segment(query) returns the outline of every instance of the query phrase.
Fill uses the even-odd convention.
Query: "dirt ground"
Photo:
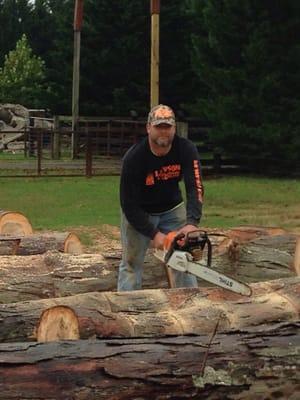
[[[80,238],[84,248],[84,252],[89,253],[114,254],[120,255],[121,251],[120,232],[119,228],[115,226],[109,225],[101,225],[99,228],[82,226],[81,227],[77,227],[71,230],[74,233]]]

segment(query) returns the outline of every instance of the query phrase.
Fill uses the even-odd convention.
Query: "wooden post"
[[[59,118],[58,116],[54,116],[54,121],[53,140],[53,151],[52,158],[55,159],[59,159],[61,154],[60,153],[60,139],[59,122]]]
[[[176,124],[176,133],[180,136],[186,138],[188,138],[188,123],[186,122],[181,121],[177,121]]]
[[[88,128],[88,126],[86,123],[86,129],[85,127],[86,135],[86,176],[87,178],[91,178],[92,176],[92,140],[91,135]]]
[[[41,169],[42,151],[42,133],[41,129],[37,129],[39,130],[36,130],[37,138],[37,175],[40,176],[41,176]]]
[[[151,80],[150,87],[151,85],[150,92],[150,106],[151,108],[159,104],[159,24],[160,4],[160,0],[151,0],[151,11],[150,9],[151,15]]]
[[[74,45],[73,68],[73,78],[72,101],[72,156],[74,159],[77,155],[77,133],[76,133],[79,111],[79,93],[80,71],[80,51],[81,31],[83,16],[83,0],[76,0],[74,14]]]

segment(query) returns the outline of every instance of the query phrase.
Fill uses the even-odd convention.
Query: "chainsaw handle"
[[[166,236],[164,240],[164,249],[168,251],[174,246],[177,241],[182,240],[185,236],[185,234],[176,232],[177,231],[170,231]]]
[[[187,243],[192,239],[192,235],[198,232],[199,234],[201,231],[201,238],[203,239],[203,243],[201,247],[203,251],[207,244],[207,267],[211,267],[212,255],[212,245],[206,231],[198,230],[194,231],[190,232],[185,235],[184,233],[179,233],[175,231],[172,231],[167,234],[164,241],[164,248],[167,252],[165,257],[167,261],[170,257],[173,251],[176,246],[184,250]],[[177,243],[183,239],[185,239],[185,243]]]
[[[166,251],[165,259],[165,263],[168,261],[178,241],[182,240],[185,236],[185,234],[183,233],[179,233],[175,231],[170,231],[166,236],[164,242],[164,248]]]

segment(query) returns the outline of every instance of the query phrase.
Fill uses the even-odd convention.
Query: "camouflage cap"
[[[160,104],[152,108],[148,115],[148,123],[152,125],[166,124],[174,126],[176,125],[175,116],[174,111],[168,106],[166,105]]]

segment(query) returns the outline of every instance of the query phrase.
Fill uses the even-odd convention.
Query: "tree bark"
[[[116,291],[117,277],[121,253],[106,254],[104,259],[102,255],[88,254],[76,255],[48,252],[43,255],[27,256],[4,256],[0,257],[0,303],[5,303],[53,297],[60,297],[94,291]],[[212,266],[218,271],[244,282],[251,282],[264,281],[286,277],[291,277],[295,275],[295,252],[297,236],[290,234],[271,236],[263,236],[247,242],[243,236],[242,242],[237,242],[230,238],[230,231],[218,232],[216,236],[212,236],[213,244],[213,253]],[[162,263],[155,259],[152,251],[149,251],[144,264],[143,288],[166,288],[168,284],[165,270]],[[212,286],[211,284],[199,279],[199,286],[203,287]]]
[[[16,251],[16,255],[30,255],[43,254],[48,251],[55,250],[62,252],[73,254],[80,254],[83,252],[81,243],[77,235],[69,232],[50,232],[52,233],[35,234],[24,237],[21,238],[20,243]],[[0,238],[0,255],[9,255],[13,254],[14,250],[14,242],[1,242]]]
[[[225,334],[216,334],[209,347],[210,335],[166,338],[97,340],[47,343],[24,343],[0,344],[0,398],[7,400],[15,399],[58,400],[104,400],[108,399],[125,400],[151,399],[156,400],[179,399],[200,399],[215,400],[224,399],[241,400],[298,399],[300,388],[299,323],[283,324],[243,333]]]
[[[43,255],[25,256],[0,256],[0,303],[6,303],[47,298],[68,296],[76,294],[97,291],[109,291],[116,290],[116,286],[118,270],[119,258],[105,258],[101,255],[97,254],[86,254],[76,255],[54,252],[48,252]],[[144,288],[167,287],[167,281],[164,269],[161,264],[149,265],[149,261],[146,261],[144,271]]]
[[[252,284],[252,297],[244,297],[220,288],[195,288],[155,290],[147,290],[128,292],[116,292],[88,293],[68,297],[0,305],[0,341],[20,341],[33,340],[46,341],[66,339],[85,339],[93,337],[144,337],[199,334],[210,333],[220,317],[219,331],[243,330],[251,326],[263,326],[268,323],[283,321],[295,321],[299,319],[300,305],[300,277]]]
[[[28,220],[22,213],[10,211],[0,210],[0,235],[4,235],[23,236],[29,235],[33,233],[31,224]]]
[[[228,238],[213,246],[213,258],[212,263],[214,268],[225,274],[232,275],[237,279],[247,282],[255,282],[280,278],[287,277],[295,274],[294,263],[294,256],[296,247],[297,235],[291,234],[283,234],[285,235],[263,236],[247,241],[239,241],[235,239]]]

